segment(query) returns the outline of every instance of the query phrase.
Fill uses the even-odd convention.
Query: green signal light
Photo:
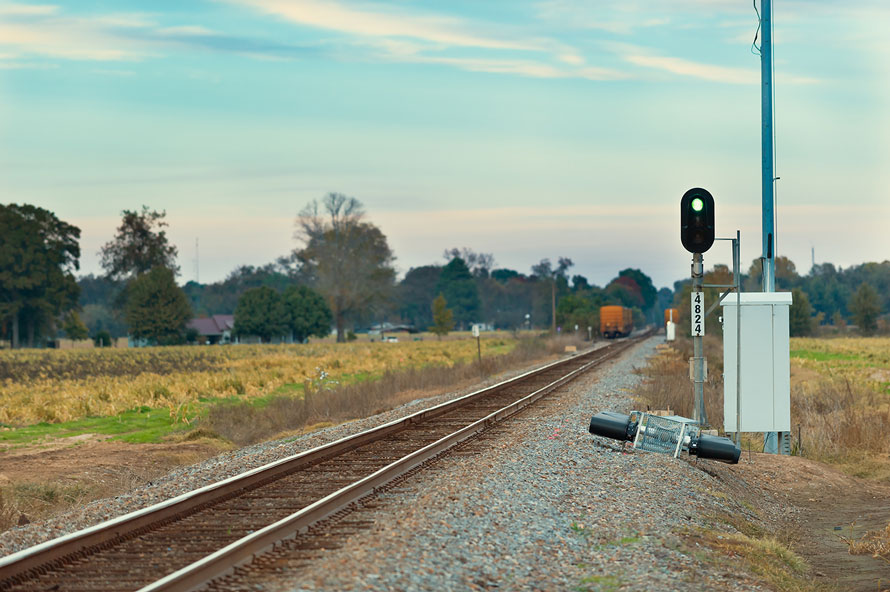
[[[704,204],[703,199],[695,197],[691,202],[691,207],[693,211],[700,212],[703,208]]]

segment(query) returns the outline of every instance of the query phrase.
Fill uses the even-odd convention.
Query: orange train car
[[[622,306],[611,305],[600,307],[600,334],[604,337],[609,339],[629,336],[633,329],[633,317],[631,309]]]
[[[676,308],[669,308],[664,310],[664,324],[670,321],[677,323],[679,322],[679,310]]]

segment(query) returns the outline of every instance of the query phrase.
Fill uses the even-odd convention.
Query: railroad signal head
[[[714,198],[707,190],[700,188],[694,188],[687,191],[681,199],[681,241],[685,249],[693,253],[704,253],[711,247],[715,239],[714,222]]]

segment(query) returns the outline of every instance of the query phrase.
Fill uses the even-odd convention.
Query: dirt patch
[[[55,440],[51,446],[31,446],[17,449],[3,455],[0,464],[0,471],[10,482],[99,479],[106,475],[128,472],[135,477],[166,473],[170,468],[199,461],[219,452],[219,447],[205,442],[162,443],[154,444],[133,444],[105,440],[100,437],[89,438],[80,437]],[[79,442],[71,442],[75,438]]]
[[[861,538],[867,531],[883,530],[890,522],[890,485],[851,477],[828,465],[803,458],[761,454],[748,455],[746,451],[739,465],[726,467],[721,473],[729,481],[734,481],[733,476],[741,477],[745,482],[758,484],[786,503],[786,515],[766,517],[767,521],[777,525],[776,538],[785,540],[812,565],[814,581],[834,585],[840,590],[855,592],[870,592],[890,590],[890,564],[886,560],[865,555],[851,555],[847,544],[841,537]],[[758,507],[752,491],[736,490],[737,494],[754,507]]]
[[[790,373],[792,383],[796,384],[813,383],[819,383],[824,381],[825,377],[816,370],[812,368],[807,367],[792,363]]]
[[[193,442],[146,444],[132,444],[108,440],[103,436],[82,435],[17,449],[0,455],[0,529],[44,518],[95,499],[114,496],[146,483],[165,474],[176,467],[192,464],[220,453],[220,442],[212,440],[200,440]]]

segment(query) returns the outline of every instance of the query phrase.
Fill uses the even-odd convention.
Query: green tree
[[[792,289],[792,303],[789,314],[789,327],[791,336],[806,336],[812,334],[814,326],[814,320],[812,314],[812,308],[806,293],[798,288]]]
[[[689,315],[692,287],[691,281],[683,280],[675,283],[675,289],[673,306],[679,310],[679,317],[676,321],[687,336],[691,330]],[[728,265],[716,264],[713,268],[705,273],[703,279],[703,284],[722,285],[732,284],[733,274]],[[720,313],[719,307],[705,320],[707,333],[722,333],[722,325],[717,322],[717,317]],[[705,288],[703,290],[706,311],[719,298],[724,289],[718,288]],[[734,298],[730,294],[727,298]]]
[[[248,289],[265,285],[282,292],[289,287],[296,284],[297,278],[290,275],[291,270],[287,269],[288,260],[281,258],[277,262],[259,266],[242,265],[235,268],[223,281],[210,284],[200,284],[190,280],[183,288],[189,299],[196,314],[210,316],[217,314],[232,314],[241,295]]]
[[[462,259],[469,269],[474,277],[483,278],[488,278],[495,264],[495,260],[493,254],[476,252],[471,249],[465,247],[461,249],[456,248],[446,249],[443,254],[445,261],[449,262],[456,258]]]
[[[107,278],[113,280],[131,279],[141,274],[147,273],[156,267],[165,267],[178,274],[179,268],[176,264],[177,248],[170,245],[164,229],[168,225],[165,220],[166,212],[157,212],[144,205],[141,212],[125,210],[122,213],[122,221],[113,240],[105,244],[100,250],[101,264],[106,273]]]
[[[619,272],[618,277],[621,278],[625,277],[630,278],[634,281],[638,288],[643,301],[641,308],[645,311],[652,309],[656,302],[657,292],[651,279],[639,269],[627,268]]]
[[[465,262],[460,257],[456,257],[443,267],[435,290],[442,294],[452,310],[455,323],[462,327],[469,323],[479,321],[480,303],[477,284]]]
[[[403,280],[398,284],[396,292],[398,303],[398,312],[401,319],[420,329],[430,326],[433,322],[431,313],[430,304],[437,294],[436,290],[442,267],[437,265],[429,265],[410,269],[406,274]]]
[[[150,343],[164,345],[179,343],[183,341],[187,322],[192,318],[192,311],[183,290],[176,284],[173,271],[165,267],[159,266],[132,279],[126,288],[127,300],[125,313],[130,332],[133,337],[146,340]]]
[[[395,271],[392,265],[394,258],[384,234],[375,225],[364,221],[364,212],[361,204],[357,199],[337,193],[329,193],[320,202],[314,200],[302,210],[297,219],[297,235],[304,247],[294,253],[294,259],[299,267],[299,273],[307,283],[319,291],[327,300],[335,321],[338,342],[346,342],[346,324],[350,315],[366,314],[375,307],[386,304],[394,285]]]
[[[535,296],[537,292],[541,292],[541,282],[537,282],[512,270],[502,270],[494,270],[488,277],[477,277],[476,282],[481,308],[479,319],[492,324],[495,328],[515,330],[522,327],[527,327],[526,314],[530,315],[529,320],[534,311]],[[542,317],[536,320],[546,320]]]
[[[505,284],[512,279],[524,277],[520,273],[516,271],[511,269],[502,268],[493,270],[490,274],[491,278],[503,284]]]
[[[280,294],[268,285],[246,290],[239,299],[234,314],[235,333],[240,336],[257,335],[263,343],[268,343],[273,336],[281,336],[289,330],[289,320],[287,310]]]
[[[849,308],[857,325],[862,333],[866,335],[871,335],[877,330],[877,320],[881,313],[881,307],[878,295],[875,289],[867,283],[862,283],[851,299],[849,304]]]
[[[853,291],[852,286],[847,285],[842,274],[831,263],[821,263],[812,267],[809,274],[803,281],[801,286],[806,292],[815,311],[823,313],[824,317],[830,319],[843,317],[847,309],[847,304]]]
[[[124,282],[113,281],[103,276],[95,276],[91,273],[78,278],[77,283],[80,288],[79,306],[78,310],[81,318],[88,328],[90,335],[95,335],[102,330],[106,330],[116,337],[125,336],[128,331],[123,315],[115,309],[115,303],[124,303],[125,299],[123,292],[126,286]]]
[[[112,336],[107,330],[101,330],[96,333],[94,340],[94,344],[98,347],[107,347],[111,346],[112,342]]]
[[[582,335],[587,336],[587,327],[592,327],[595,334],[599,327],[599,312],[600,302],[589,295],[584,293],[573,293],[561,298],[557,307],[556,318],[559,325],[565,327],[567,331],[573,331],[577,324]]]
[[[432,309],[433,325],[429,329],[441,339],[442,335],[447,335],[454,327],[453,311],[447,307],[447,301],[441,292],[434,300],[431,307]]]
[[[306,286],[292,286],[287,288],[282,297],[286,316],[295,341],[302,343],[310,336],[325,337],[331,332],[331,326],[333,318],[330,309],[322,296]]]
[[[777,291],[787,291],[799,286],[801,282],[801,278],[797,273],[795,264],[788,258],[784,256],[779,256],[775,258],[775,287]],[[745,291],[751,291],[756,292],[761,290],[762,286],[762,260],[758,258],[753,259],[747,276],[747,280],[743,283]]]
[[[95,335],[100,331],[107,331],[112,335],[116,337],[126,336],[128,331],[125,320],[121,315],[116,314],[112,307],[107,305],[93,304],[88,304],[83,306],[80,313],[80,317],[87,327],[90,334]]]
[[[633,278],[626,276],[616,278],[606,286],[605,292],[608,297],[615,302],[629,308],[642,308],[644,305],[644,300],[639,286]]]
[[[575,274],[577,275],[572,276],[572,289],[575,293],[580,290],[587,290],[592,287],[589,283],[588,279],[580,274]]]
[[[88,329],[76,311],[71,311],[66,317],[63,329],[68,338],[74,340],[83,340],[88,338],[89,334]]]
[[[76,306],[79,290],[72,271],[78,269],[80,229],[60,220],[50,211],[32,205],[0,204],[0,323],[10,325],[12,347],[20,347],[20,326],[26,327],[28,344],[33,345],[41,332],[52,327],[56,318]]]

